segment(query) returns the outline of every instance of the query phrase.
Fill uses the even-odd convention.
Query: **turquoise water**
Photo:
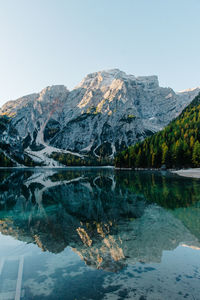
[[[40,300],[47,299],[150,299],[154,300],[173,299],[200,299],[200,181],[195,179],[189,179],[163,172],[150,172],[116,171],[110,168],[98,168],[94,169],[80,168],[70,169],[9,169],[0,170],[0,299],[36,299]]]

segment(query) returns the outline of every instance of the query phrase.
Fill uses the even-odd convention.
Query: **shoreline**
[[[0,170],[4,170],[19,169],[17,170],[24,169],[26,170],[31,169],[46,169],[44,170],[53,169],[57,170],[68,169],[80,169],[80,168],[84,169],[88,168],[92,169],[99,168],[110,169],[114,169],[114,166],[110,166],[112,165],[108,166],[59,166],[37,166],[33,167],[25,166],[7,167],[0,167]]]
[[[193,178],[197,178],[200,179],[200,168],[191,168],[187,169],[173,170],[169,171],[174,174],[176,174],[183,177]]]
[[[137,168],[133,169],[129,168],[115,168],[115,170],[128,171],[152,171],[169,172],[169,173],[177,175],[182,177],[193,178],[200,179],[200,168],[195,168],[183,169],[175,170],[177,169],[172,169],[150,168]]]
[[[57,170],[76,169],[112,169],[118,171],[161,171],[168,172],[172,174],[184,177],[200,179],[200,168],[178,169],[180,170],[170,169],[164,169],[164,170],[156,168],[134,168],[136,169],[128,168],[121,168],[110,165],[111,166],[69,166],[61,167],[55,166],[57,167],[44,166],[38,167],[40,166],[32,167],[25,166],[7,167],[0,167],[0,170],[13,170],[11,169],[22,170],[34,170],[32,169],[39,170],[43,169],[46,170],[51,169]]]

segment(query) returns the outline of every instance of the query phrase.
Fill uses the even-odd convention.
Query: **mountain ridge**
[[[186,105],[190,103],[198,91],[198,89],[182,93],[176,93],[170,88],[164,88],[159,86],[158,77],[154,75],[150,76],[140,76],[128,75],[118,69],[113,69],[106,71],[101,71],[89,74],[70,92],[64,85],[56,85],[47,87],[40,92],[25,96],[13,101],[9,101],[0,108],[0,117],[6,116],[10,118],[10,122],[17,132],[16,136],[23,145],[23,149],[24,153],[33,159],[50,166],[61,165],[51,157],[53,152],[60,153],[71,154],[77,157],[91,156],[100,159],[103,157],[113,158],[116,152],[121,150],[125,147],[142,140],[147,136],[162,129],[183,110]],[[5,131],[3,137],[1,137],[0,142],[5,142],[5,136],[8,141]]]

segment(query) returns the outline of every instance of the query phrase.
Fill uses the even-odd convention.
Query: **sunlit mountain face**
[[[20,296],[24,299],[82,299],[105,299],[121,297],[135,297],[135,299],[164,299],[173,293],[175,299],[179,299],[188,293],[190,299],[192,288],[194,297],[199,290],[197,283],[200,277],[199,269],[200,265],[200,192],[199,180],[187,179],[166,173],[152,172],[115,171],[111,168],[34,169],[25,169],[5,169],[0,171],[0,275],[2,279],[0,285],[0,295],[6,299],[12,299],[16,292],[16,287],[21,275]],[[96,291],[94,296],[91,291],[95,285]],[[132,287],[137,284],[137,288]]]
[[[199,88],[176,93],[170,88],[159,87],[158,76],[143,76],[135,77],[117,69],[112,69],[92,73],[87,75],[71,92],[63,85],[48,86],[38,93],[24,96],[16,100],[5,103],[0,109],[0,166],[6,167],[19,166],[80,166],[107,165],[113,164],[113,159],[116,153],[131,145],[136,143],[162,129],[185,109],[200,91]]]

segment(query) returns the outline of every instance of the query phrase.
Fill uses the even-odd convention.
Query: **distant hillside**
[[[183,111],[180,115],[161,131],[160,131],[152,136],[147,138],[142,142],[136,144],[119,153],[115,159],[115,165],[118,167],[130,167],[134,168],[136,167],[159,168],[165,164],[167,168],[180,167],[200,167],[200,93]]]

